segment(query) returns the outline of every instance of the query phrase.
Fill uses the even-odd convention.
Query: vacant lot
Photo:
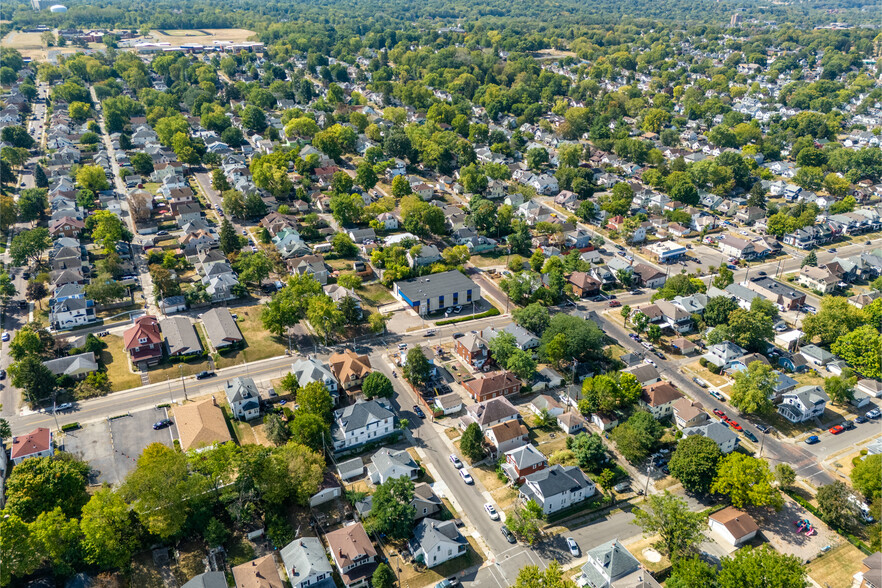
[[[245,347],[235,352],[218,354],[221,356],[216,359],[216,367],[220,369],[245,362],[251,362],[284,355],[287,347],[287,340],[273,335],[266,331],[260,320],[261,305],[257,304],[252,306],[232,308],[231,311],[238,316],[237,324],[245,340]]]
[[[852,584],[851,571],[860,569],[865,554],[849,543],[844,543],[816,559],[808,567],[808,575],[820,585],[832,588],[849,588]]]
[[[210,44],[217,41],[243,42],[256,35],[253,31],[242,29],[202,29],[194,30],[190,29],[178,30],[162,29],[164,30],[152,30],[149,35],[157,41],[161,42],[184,43],[193,43]]]
[[[128,357],[123,347],[123,341],[122,337],[115,335],[108,335],[102,339],[109,346],[101,352],[101,360],[107,367],[107,372],[114,391],[118,391],[136,387],[141,385],[141,380],[140,376],[131,372]]]

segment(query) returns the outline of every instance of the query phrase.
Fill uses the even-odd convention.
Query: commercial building
[[[419,314],[423,315],[478,301],[481,297],[480,288],[473,281],[457,270],[449,271],[396,282],[393,286],[393,295],[406,304]]]
[[[672,241],[664,241],[651,244],[645,247],[651,258],[660,263],[670,262],[678,259],[687,253],[687,248]]]

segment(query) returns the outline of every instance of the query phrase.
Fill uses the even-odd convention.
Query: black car
[[[463,337],[465,333],[461,333],[457,332],[459,333],[454,333],[452,336],[453,339],[457,339]]]
[[[6,378],[6,370],[0,370],[0,380],[2,380]]]
[[[516,543],[516,539],[512,532],[504,525],[501,528],[501,532],[508,542],[512,544]]]
[[[216,376],[216,372],[209,371],[205,370],[207,371],[202,371],[197,374],[196,375],[196,380],[200,380]]]
[[[421,408],[417,405],[413,405],[413,412],[420,418],[425,418],[425,414]]]
[[[768,433],[771,429],[767,426],[763,424],[757,424],[756,427],[760,432],[764,433]]]
[[[163,429],[172,425],[172,421],[169,419],[163,419],[153,424],[153,428],[154,430],[158,430]]]
[[[24,271],[22,274],[22,278],[26,280],[30,278],[30,272],[28,271]]]
[[[856,428],[855,422],[851,421],[846,421],[842,423],[842,427],[846,430],[852,430]]]
[[[859,424],[866,423],[868,419],[862,415],[860,415],[855,418],[853,422]]]
[[[743,431],[744,436],[750,440],[755,443],[759,441],[758,440],[755,435],[751,432],[746,430]]]

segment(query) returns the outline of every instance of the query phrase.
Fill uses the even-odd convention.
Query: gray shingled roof
[[[346,407],[335,412],[335,419],[341,423],[341,427],[346,431],[359,429],[376,420],[382,420],[393,416],[393,413],[374,400],[371,401],[361,402]]]
[[[179,316],[166,318],[159,321],[159,325],[170,355],[193,353],[202,353],[202,346],[194,328],[189,319],[185,317]]]
[[[284,566],[292,585],[298,585],[301,581],[314,575],[327,574],[327,580],[331,580],[333,569],[329,561],[322,542],[316,537],[303,537],[293,541],[281,549],[280,553]]]

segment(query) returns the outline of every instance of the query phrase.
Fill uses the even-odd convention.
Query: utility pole
[[[185,401],[188,401],[188,399],[185,382],[183,374],[183,365],[179,363],[179,370],[181,382],[182,385],[185,398]]]
[[[654,468],[651,462],[647,467],[647,475],[645,488],[644,493],[644,495],[648,497],[648,488],[650,480],[651,473],[654,469]]]
[[[170,379],[167,375],[167,382],[168,390],[170,398],[170,402],[173,403],[174,403],[174,401],[170,385]]]

